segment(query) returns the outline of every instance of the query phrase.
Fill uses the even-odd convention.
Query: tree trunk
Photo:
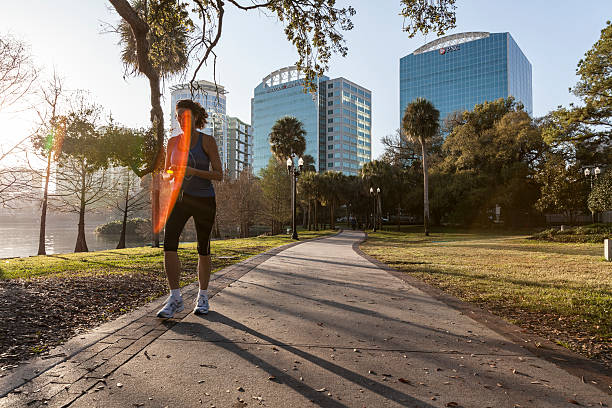
[[[152,240],[153,238],[152,246],[158,249],[160,242],[160,231],[163,226],[159,226],[161,221],[160,219],[161,215],[160,204],[160,178],[157,171],[152,173],[152,189],[151,206],[152,221]]]
[[[311,209],[311,201],[309,198],[308,203],[308,215],[307,219],[308,227],[307,227],[310,232],[312,227]]]
[[[428,184],[428,167],[427,158],[424,140],[421,139],[422,153],[423,160],[422,161],[424,177],[424,232],[426,236],[429,236],[429,225],[430,221],[429,210]]]
[[[88,248],[87,246],[84,227],[85,225],[84,219],[86,203],[85,201],[86,187],[86,174],[84,160],[81,166],[81,187],[80,204],[79,215],[78,232],[77,239],[74,252],[88,252]]]
[[[335,228],[334,205],[334,203],[330,203],[330,208],[329,206],[330,212],[330,228],[333,229]]]
[[[45,184],[41,212],[40,225],[39,240],[38,255],[46,255],[46,248],[45,244],[46,232],[46,219],[48,199],[48,187],[50,175],[50,169],[52,153],[50,150],[46,169]]]
[[[401,214],[401,205],[398,205],[397,226],[397,231],[400,232],[401,230],[401,224],[400,220]]]
[[[129,193],[130,187],[129,174],[128,176],[128,181],[125,194],[124,201],[124,209],[123,214],[122,227],[119,242],[116,249],[121,249],[125,248],[126,231],[129,206]]]
[[[314,217],[315,227],[315,231],[319,231],[318,214],[318,201],[316,200],[315,199]]]

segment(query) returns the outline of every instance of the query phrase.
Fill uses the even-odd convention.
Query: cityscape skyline
[[[149,91],[145,78],[123,78],[124,71],[119,58],[120,48],[116,45],[117,37],[111,34],[101,34],[100,21],[113,22],[118,18],[103,4],[85,4],[62,0],[52,4],[38,4],[27,0],[18,6],[10,4],[4,7],[0,22],[5,29],[30,44],[35,61],[46,68],[46,77],[55,68],[66,80],[67,89],[89,89],[94,100],[106,108],[119,123],[134,127],[147,126],[149,117]],[[566,106],[576,100],[567,90],[577,82],[575,71],[577,63],[598,38],[607,16],[612,13],[612,4],[604,1],[593,2],[581,9],[573,6],[573,2],[561,2],[553,8],[526,2],[493,5],[482,0],[457,8],[457,28],[447,33],[479,30],[493,32],[510,31],[534,66],[533,78],[534,116],[541,116],[560,105]],[[354,2],[358,14],[354,17],[355,29],[345,34],[349,51],[346,59],[334,54],[327,74],[332,77],[344,75],[359,83],[366,83],[376,95],[377,109],[373,112],[372,157],[376,159],[382,152],[380,138],[395,131],[399,121],[398,79],[398,59],[436,37],[418,36],[410,40],[401,30],[402,22],[397,5],[372,5],[367,2]],[[226,30],[219,45],[218,82],[223,84],[232,95],[227,110],[239,118],[249,118],[252,87],[267,72],[295,61],[295,52],[282,33],[282,25],[263,17],[245,13],[231,12],[227,15],[240,30]],[[25,137],[34,125],[35,114],[20,112],[1,112],[0,119],[2,130],[0,144],[7,146],[13,141]],[[168,115],[169,85],[177,81],[165,82],[164,112]],[[198,77],[212,79],[212,67],[206,67]],[[573,24],[584,28],[578,31],[564,28]],[[28,31],[23,29],[27,20]]]

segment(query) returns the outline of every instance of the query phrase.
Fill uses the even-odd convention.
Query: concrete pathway
[[[351,246],[364,237],[360,232],[345,232],[336,236],[292,246],[260,263],[212,298],[210,315],[201,317],[186,313],[166,322],[151,318],[152,307],[139,317],[140,325],[129,325],[115,331],[0,399],[0,407],[26,405],[89,407],[317,407],[545,407],[612,406],[610,395],[532,354],[489,329],[374,265],[356,253]]]

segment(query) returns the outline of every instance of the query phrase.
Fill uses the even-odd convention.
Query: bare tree
[[[117,249],[125,248],[125,244],[126,238],[128,217],[133,213],[147,208],[150,204],[149,193],[148,189],[140,188],[139,179],[133,171],[126,167],[118,168],[119,176],[117,181],[114,185],[111,204],[114,208],[120,212],[122,216],[122,227],[118,244]]]
[[[28,48],[26,44],[8,35],[0,35],[0,112],[7,106],[20,102],[25,95],[30,91],[38,75],[38,71],[34,66]]]
[[[40,88],[39,93],[44,104],[44,110],[36,110],[40,120],[40,126],[33,140],[33,145],[36,153],[46,159],[47,163],[44,172],[39,171],[30,165],[31,172],[40,178],[44,178],[43,196],[41,204],[41,212],[39,234],[39,240],[38,255],[46,255],[45,238],[46,240],[46,222],[49,194],[49,184],[52,166],[57,160],[61,152],[66,130],[66,117],[59,114],[65,101],[64,96],[63,81],[54,70],[53,78]]]

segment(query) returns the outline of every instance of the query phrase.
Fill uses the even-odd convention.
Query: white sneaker
[[[169,296],[164,307],[157,312],[157,317],[162,318],[172,318],[176,312],[180,312],[184,310],[184,304],[182,298],[172,297],[174,296]]]
[[[198,297],[196,301],[196,304],[194,308],[193,313],[197,315],[206,314],[209,312],[209,303],[208,296],[206,295],[198,295]]]

